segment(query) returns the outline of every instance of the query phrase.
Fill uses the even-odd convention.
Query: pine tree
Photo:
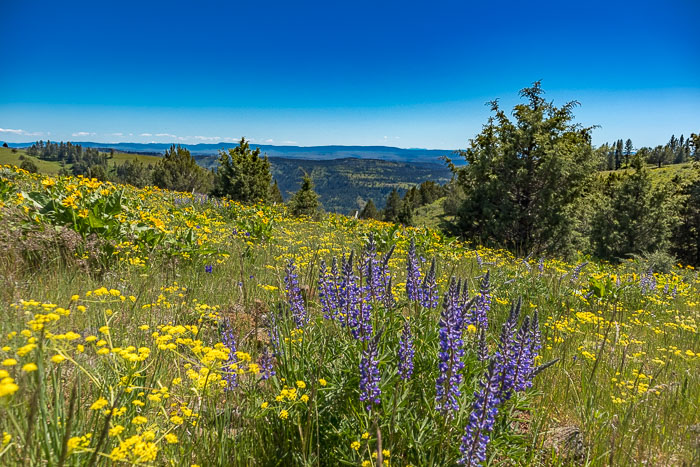
[[[384,211],[384,221],[389,222],[396,222],[403,203],[395,187],[390,193],[387,198],[386,205]]]
[[[170,149],[166,151],[164,156],[156,165],[152,174],[153,180],[153,184],[161,188],[177,191],[196,192],[204,193],[209,191],[211,187],[211,174],[205,169],[198,165],[187,149],[178,145],[172,145]]]
[[[359,215],[359,218],[364,219],[380,219],[380,214],[375,205],[372,199],[369,199],[363,208]]]
[[[591,241],[595,255],[600,258],[613,261],[619,261],[634,254],[649,253],[668,250],[671,233],[677,219],[671,204],[672,194],[662,186],[655,189],[652,185],[650,173],[638,154],[632,157],[633,172],[609,176],[601,197],[598,201],[592,221]]]
[[[219,164],[216,170],[214,192],[215,196],[226,196],[233,200],[251,204],[258,202],[267,202],[270,195],[270,187],[272,180],[269,161],[267,156],[261,157],[259,147],[252,151],[246,139],[242,138],[237,147],[219,153]]]
[[[280,190],[276,179],[270,188],[269,201],[269,202],[274,203],[283,204],[284,201]]]
[[[627,139],[625,143],[625,153],[624,151],[625,159],[625,163],[628,167],[630,163],[630,157],[634,149],[633,144],[631,139]]]
[[[466,198],[459,210],[453,231],[476,244],[506,248],[518,254],[542,254],[548,252],[567,253],[577,248],[574,240],[578,237],[577,214],[579,205],[583,196],[589,188],[597,162],[591,144],[591,129],[573,123],[573,110],[577,103],[572,101],[558,108],[544,98],[540,83],[519,92],[527,103],[517,104],[512,113],[516,121],[511,121],[507,113],[500,108],[497,100],[491,103],[495,116],[490,118],[480,134],[475,137],[466,151],[459,151],[469,164],[460,168],[450,167],[455,171]]]
[[[290,201],[289,204],[290,213],[295,216],[302,216],[317,217],[320,213],[318,195],[314,190],[313,180],[305,173],[300,189],[294,195]]]
[[[620,169],[622,165],[623,151],[623,143],[621,139],[616,142],[615,149],[614,158],[615,156],[615,170]]]
[[[398,222],[405,226],[413,226],[414,224],[413,208],[411,203],[404,201],[398,214],[397,219]]]

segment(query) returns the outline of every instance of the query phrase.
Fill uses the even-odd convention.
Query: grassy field
[[[50,175],[58,174],[61,167],[60,163],[56,161],[45,161],[28,155],[24,149],[16,149],[0,147],[0,165],[13,165],[18,166],[21,164],[20,155],[35,163],[38,169],[39,173]],[[155,164],[161,157],[147,155],[126,153],[120,152],[115,152],[113,159],[110,160],[110,164],[114,164],[119,165],[127,161],[138,160],[145,164]],[[67,164],[66,168],[70,168],[70,164]]]
[[[667,274],[649,273],[645,265],[630,261],[618,267],[584,261],[568,264],[554,258],[520,260],[502,251],[471,249],[428,228],[415,229],[330,215],[316,222],[288,217],[281,207],[247,206],[150,188],[140,190],[76,178],[49,178],[6,167],[0,173],[0,266],[2,270],[0,293],[0,464],[5,465],[143,464],[148,465],[455,465],[695,465],[699,462],[700,342],[698,335],[700,280],[692,268],[677,268]],[[459,294],[450,277],[460,278],[465,294]]]

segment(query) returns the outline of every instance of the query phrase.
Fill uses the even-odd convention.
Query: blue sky
[[[143,1],[138,2],[0,1],[0,140],[19,142],[41,139],[113,142],[199,142],[234,141],[243,136],[257,143],[310,145],[347,144],[453,149],[465,147],[490,114],[485,102],[498,97],[507,109],[517,102],[517,91],[538,79],[556,105],[574,99],[582,103],[575,113],[580,124],[602,126],[594,132],[594,143],[630,137],[637,146],[665,143],[672,134],[700,132],[700,4],[697,0],[550,2],[516,1],[347,2],[171,1]]]

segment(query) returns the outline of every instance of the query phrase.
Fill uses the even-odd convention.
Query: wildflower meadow
[[[80,177],[47,177],[8,166],[0,167],[0,278],[0,465],[261,465],[388,466],[469,465],[700,465],[700,278],[693,268],[679,264],[669,271],[656,271],[636,260],[613,266],[583,257],[569,264],[556,258],[517,258],[506,252],[468,245],[427,228],[411,228],[331,214],[317,220],[290,217],[283,206],[247,205],[198,195],[111,184]]]

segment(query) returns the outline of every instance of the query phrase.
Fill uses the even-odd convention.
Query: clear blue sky
[[[113,142],[195,142],[232,141],[244,136],[258,143],[311,145],[350,144],[452,149],[465,147],[490,114],[484,102],[499,97],[505,107],[513,107],[520,89],[541,78],[548,97],[559,104],[575,99],[582,103],[575,113],[580,124],[601,126],[594,134],[594,143],[630,137],[637,146],[665,143],[672,134],[700,132],[700,4],[699,0],[639,1],[429,1],[424,2],[336,1],[142,1],[101,2],[3,0],[0,9],[0,140],[19,142],[40,139]]]

